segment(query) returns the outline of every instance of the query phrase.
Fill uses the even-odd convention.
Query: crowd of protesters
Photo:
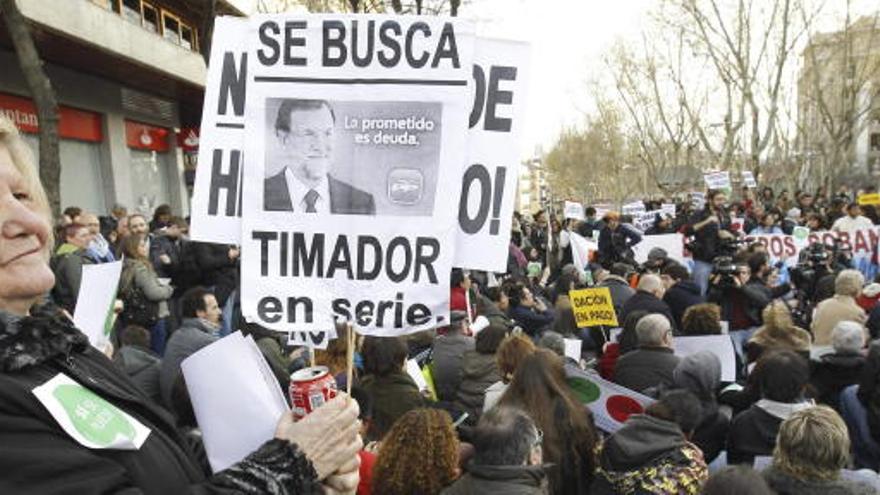
[[[189,241],[187,222],[162,205],[149,218],[118,205],[106,216],[70,206],[55,226],[54,244],[45,197],[14,127],[0,119],[0,445],[0,493],[174,493],[543,494],[798,493],[868,494],[880,491],[880,361],[878,288],[839,260],[831,264],[801,306],[803,289],[779,283],[760,246],[730,243],[746,232],[790,232],[796,225],[844,230],[875,225],[876,211],[860,208],[848,191],[827,195],[747,190],[735,204],[722,192],[709,191],[701,208],[679,201],[675,218],[658,215],[653,226],[641,233],[624,214],[587,210],[586,220],[566,221],[546,212],[516,216],[506,274],[454,270],[450,276],[450,325],[397,338],[347,338],[350,327],[340,323],[326,351],[289,347],[286,338],[241,319],[238,300],[239,248]],[[291,372],[314,363],[327,367],[343,391],[347,383],[348,344],[355,342],[351,397],[343,394],[296,423],[289,414],[279,419],[275,436],[243,460],[218,473],[210,472],[180,366],[185,358],[236,330],[252,335],[282,388],[286,389]],[[136,451],[99,450],[82,446],[66,434],[30,391],[60,371],[150,428],[148,440]],[[84,265],[124,260],[112,344],[102,355],[71,325]],[[628,416],[617,431],[603,431],[573,388],[579,378],[601,377],[655,400],[640,413]],[[621,330],[615,339],[605,327],[578,328],[568,291],[589,286],[608,287]],[[723,381],[718,355],[704,350],[681,358],[674,353],[676,337],[728,333],[736,349],[736,381]],[[680,231],[692,240],[693,267],[674,262],[662,250],[651,252],[646,263],[635,264],[631,249],[649,235]],[[573,233],[592,238],[597,233],[599,252],[587,266],[575,266],[569,247]],[[429,387],[421,389],[407,370],[411,359],[421,368]],[[581,356],[566,355],[565,339],[581,339]]]

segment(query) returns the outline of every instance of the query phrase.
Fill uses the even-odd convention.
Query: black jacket
[[[230,245],[197,242],[193,242],[191,247],[195,258],[202,273],[202,284],[207,287],[214,287],[213,291],[218,303],[222,307],[225,303],[227,298],[238,285],[238,260],[229,260],[229,254]]]
[[[642,235],[635,228],[628,224],[621,223],[613,232],[607,225],[601,229],[598,241],[598,259],[600,264],[604,267],[609,268],[614,263],[633,259],[632,247],[642,241]]]
[[[190,448],[176,429],[170,415],[148,398],[104,356],[90,346],[85,336],[71,325],[55,308],[45,307],[33,310],[33,316],[20,319],[0,312],[0,464],[0,493],[30,494],[75,493],[80,495],[101,493],[150,494],[266,493],[272,488],[284,494],[316,493],[320,488],[316,482],[317,475],[310,463],[294,445],[278,440],[271,440],[241,462],[209,478],[193,459]],[[60,373],[64,374],[138,420],[151,431],[142,447],[135,451],[85,448],[68,435],[31,391]]]
[[[666,316],[672,326],[673,330],[677,330],[678,326],[670,308],[664,301],[659,299],[654,295],[648,292],[639,290],[630,298],[629,298],[623,306],[618,322],[623,323],[629,314],[635,311],[645,311],[649,313],[657,313]]]
[[[375,215],[376,210],[373,195],[334,178],[328,174],[328,187],[330,198],[330,211],[334,214],[354,214]],[[264,180],[264,210],[269,211],[294,211],[285,174],[286,168],[277,174]]]
[[[766,292],[754,284],[748,283],[740,287],[719,287],[714,285],[710,287],[707,296],[708,301],[719,305],[721,309],[721,321],[729,321],[729,330],[740,330],[760,326],[762,322],[762,312],[772,299],[768,298]]]
[[[673,373],[680,360],[671,349],[663,347],[641,347],[635,351],[629,352],[618,358],[614,370],[613,381],[622,386],[638,392],[661,385],[670,386],[674,383]]]
[[[811,377],[811,383],[815,389],[817,400],[838,410],[839,400],[839,394],[845,387],[858,383],[866,361],[865,357],[859,354],[843,354],[836,353],[823,355],[818,362],[814,362]]]
[[[597,286],[599,287],[608,287],[611,295],[613,305],[618,318],[618,322],[622,327],[623,323],[623,318],[622,316],[623,308],[627,301],[635,295],[636,291],[628,284],[624,278],[614,275],[610,275]]]
[[[442,491],[440,495],[470,495],[474,494],[493,495],[547,495],[547,484],[546,475],[542,466],[528,466],[524,465],[506,466],[488,466],[471,464],[467,466],[465,474],[454,483]]]
[[[682,328],[682,321],[685,311],[691,306],[705,302],[705,298],[701,293],[701,289],[695,282],[688,280],[683,280],[678,282],[666,291],[663,298],[663,302],[667,304],[674,319],[673,323],[680,331]]]
[[[709,208],[708,203],[705,208],[693,214],[688,224],[685,229],[685,234],[694,236],[695,243],[692,253],[694,259],[705,262],[712,263],[719,254],[719,250],[720,240],[718,236],[720,230],[730,230],[730,221],[727,215],[718,216],[721,223],[710,223],[699,230],[695,230],[692,226],[705,220],[714,214]]]
[[[728,437],[727,454],[728,464],[752,464],[756,456],[771,456],[774,449],[779,428],[783,420],[770,414],[757,405],[753,405],[735,417],[731,425]]]

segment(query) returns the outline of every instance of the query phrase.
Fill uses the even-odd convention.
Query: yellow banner
[[[880,193],[871,193],[869,194],[863,194],[859,195],[858,200],[858,205],[880,205]]]
[[[582,328],[601,325],[615,327],[619,326],[613,304],[609,288],[605,287],[599,288],[589,288],[570,291],[569,295],[578,328]]]

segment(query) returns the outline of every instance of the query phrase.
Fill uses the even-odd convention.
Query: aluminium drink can
[[[301,369],[293,373],[290,378],[289,393],[294,419],[298,421],[337,395],[337,383],[326,366],[315,366]]]

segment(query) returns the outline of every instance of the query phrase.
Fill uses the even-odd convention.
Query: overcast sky
[[[474,0],[462,10],[462,16],[478,20],[478,35],[529,41],[532,45],[532,76],[529,92],[526,133],[521,150],[524,158],[533,152],[537,144],[549,150],[563,126],[582,122],[584,110],[589,110],[585,86],[591,72],[601,68],[601,55],[617,37],[628,38],[637,34],[644,15],[655,1],[649,0],[620,0],[603,2],[579,0]]]

